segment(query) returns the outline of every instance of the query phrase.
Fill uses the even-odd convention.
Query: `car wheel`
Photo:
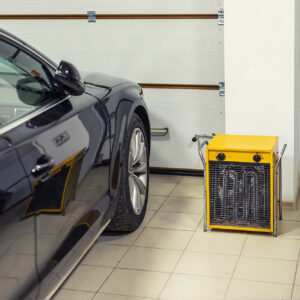
[[[149,147],[145,129],[143,122],[137,114],[134,114],[130,124],[128,132],[125,139],[124,152],[124,164],[122,168],[118,197],[118,201],[114,216],[107,230],[120,231],[134,231],[142,222],[144,218],[146,210],[148,198],[149,180]]]

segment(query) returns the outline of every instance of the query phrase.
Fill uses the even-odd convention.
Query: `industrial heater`
[[[197,135],[192,139],[198,141],[199,154],[205,167],[206,182],[204,202],[204,229],[209,228],[250,231],[269,232],[276,236],[277,234],[277,214],[281,218],[282,214],[281,179],[281,159],[285,150],[286,146],[285,144],[279,156],[278,151],[278,138],[273,136],[255,136],[233,135],[218,134],[213,136],[209,144],[207,141],[200,143],[201,136]],[[206,162],[202,153],[202,148],[206,143]]]

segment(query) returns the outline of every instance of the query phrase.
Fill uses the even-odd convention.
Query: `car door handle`
[[[43,177],[49,175],[49,174],[51,170],[54,166],[55,164],[53,158],[50,157],[46,155],[41,155],[37,160],[35,167],[31,170],[31,174],[35,177],[39,177],[41,176]]]

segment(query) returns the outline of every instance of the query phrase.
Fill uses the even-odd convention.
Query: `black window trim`
[[[47,67],[50,67],[54,72],[57,68],[57,66],[48,61],[45,57],[41,56],[40,54],[36,52],[32,49],[28,47],[22,43],[16,40],[2,32],[0,32],[0,40],[1,40],[16,47],[21,49],[23,52],[37,60],[41,65],[45,65],[45,63]]]
[[[38,116],[38,115],[43,113],[48,110],[63,102],[71,97],[71,95],[66,95],[66,96],[62,98],[59,100],[54,100],[44,106],[42,106],[39,108],[23,116],[18,119],[13,121],[2,128],[0,128],[0,138],[1,136],[1,135],[8,132],[12,130],[33,118]]]
[[[31,119],[61,103],[71,97],[71,95],[62,96],[62,97],[52,101],[45,105],[40,107],[33,111],[6,125],[2,128],[0,128],[0,136],[12,130],[26,122]],[[46,67],[50,67],[54,73],[57,67],[48,61],[42,56],[40,55],[32,49],[19,42],[19,41],[14,39],[10,36],[0,31],[0,40],[1,40],[11,45],[21,49],[23,52],[37,60],[40,64]]]

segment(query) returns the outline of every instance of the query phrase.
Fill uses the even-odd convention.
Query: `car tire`
[[[118,201],[114,215],[107,229],[110,231],[116,231],[131,232],[138,228],[144,218],[146,211],[148,199],[149,181],[149,145],[144,125],[140,117],[136,114],[134,114],[131,120],[128,131],[126,135],[124,147],[124,160],[122,169],[118,194]]]

